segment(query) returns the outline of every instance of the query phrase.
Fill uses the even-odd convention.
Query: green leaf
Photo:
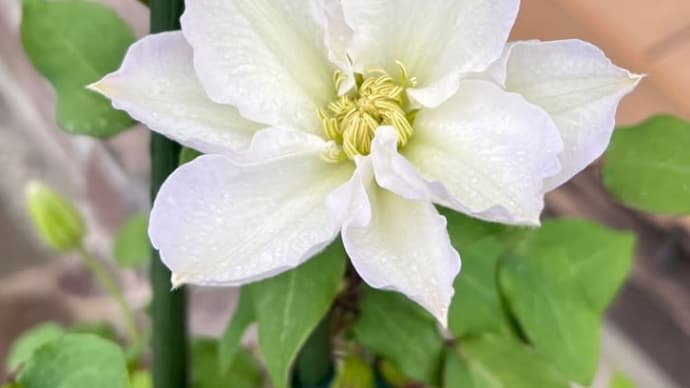
[[[454,282],[455,293],[449,312],[449,328],[453,334],[459,337],[487,332],[508,332],[510,328],[507,316],[501,303],[496,277],[498,261],[503,251],[502,247],[495,237],[487,237],[477,242],[469,245],[461,251],[463,269]]]
[[[73,334],[92,334],[116,343],[119,341],[119,336],[114,327],[109,322],[82,322],[68,328],[68,333]],[[131,344],[125,348],[125,357],[128,369],[134,368],[135,369],[142,363],[142,355],[149,343],[150,337],[146,339],[140,339],[137,343]]]
[[[132,373],[130,380],[130,388],[153,388],[153,382],[152,377],[150,372],[144,370],[140,370]]]
[[[113,343],[94,335],[86,334],[67,334],[44,345],[35,351],[32,357],[28,360],[19,376],[18,381],[23,388],[53,388],[58,387],[81,388],[129,388],[128,376],[124,356],[121,349]]]
[[[452,210],[445,208],[439,207],[438,210],[447,220],[447,229],[451,238],[452,243],[455,248],[459,250],[487,237],[493,236],[498,237],[509,233],[517,228],[512,227],[496,223],[491,223],[472,218]]]
[[[104,339],[109,340],[115,342],[118,340],[118,335],[112,325],[106,322],[82,322],[75,325],[69,328],[69,333],[82,334],[91,334],[96,335]]]
[[[282,388],[287,386],[291,366],[299,350],[321,319],[328,311],[335,297],[344,274],[346,253],[338,240],[322,253],[312,258],[297,268],[280,275],[249,286],[258,324],[259,346],[266,362],[267,370],[275,388]]]
[[[202,155],[202,153],[194,149],[187,147],[182,147],[179,158],[179,165],[181,165],[190,162],[200,155]]]
[[[513,338],[506,338],[495,335],[484,335],[464,340],[460,344],[460,350],[466,360],[473,385],[469,387],[484,388],[568,388],[570,384],[539,354]],[[450,372],[451,377],[460,377],[466,379],[461,372]],[[448,387],[463,387],[466,385],[448,385]],[[458,368],[457,365],[451,364],[451,368]]]
[[[134,122],[126,113],[114,110],[107,99],[91,91],[87,90],[86,86],[98,80],[119,66],[129,45],[134,42],[134,35],[128,25],[112,10],[102,5],[89,1],[67,0],[24,0],[22,9],[21,38],[25,49],[35,68],[52,83],[57,95],[57,121],[62,128],[73,133],[102,137],[111,136],[131,126]]]
[[[254,307],[251,298],[251,293],[245,290],[240,292],[238,304],[229,324],[219,342],[219,364],[221,370],[226,370],[232,362],[236,354],[241,348],[241,339],[247,327],[255,320]]]
[[[458,352],[454,349],[448,349],[446,352],[446,356],[444,368],[443,383],[443,387],[452,388],[452,387],[473,388],[479,388],[481,387],[476,387],[473,380],[468,367],[464,360],[459,357]]]
[[[612,377],[609,384],[609,388],[635,388],[635,383],[631,379],[619,372],[616,372]]]
[[[151,259],[151,251],[147,234],[148,226],[148,219],[146,215],[142,214],[137,214],[130,217],[117,233],[114,240],[113,247],[113,254],[118,264],[122,267],[142,267],[148,264]]]
[[[674,117],[665,115],[654,117],[636,126],[616,130],[606,155],[603,176],[604,183],[611,193],[628,205],[647,211],[661,213],[690,214],[690,140],[690,124]]]
[[[218,366],[218,342],[208,339],[197,339],[192,342],[192,368],[194,375],[194,380],[191,388],[258,388],[263,386],[261,372],[257,364],[250,354],[242,349],[238,351],[226,371],[221,371]]]
[[[514,257],[506,261],[500,273],[500,282],[503,292],[526,335],[538,350],[548,356],[561,371],[573,380],[583,384],[589,384],[595,372],[599,355],[599,336],[601,315],[622,285],[631,268],[635,240],[631,234],[612,231],[587,221],[571,220],[546,221],[543,227],[532,233],[516,252],[521,258]]]
[[[404,373],[414,379],[431,384],[438,384],[443,353],[443,341],[437,330],[435,319],[419,306],[399,293],[380,291],[365,287],[363,291],[362,299],[360,305],[360,317],[353,327],[355,337],[370,351],[391,361]]]
[[[635,239],[633,233],[613,231],[602,226],[588,221],[560,219],[547,221],[538,229],[522,247],[519,254],[530,259],[533,264],[539,266],[554,281],[577,284],[595,311],[603,312],[611,302],[631,271],[634,254]],[[568,259],[562,262],[552,260],[551,253],[554,249],[564,256]]]
[[[572,283],[557,281],[561,271],[567,271],[569,266],[568,258],[562,250],[554,249],[539,257],[531,256],[524,258],[512,257],[504,261],[499,277],[501,286],[511,308],[528,338],[535,348],[549,358],[559,370],[573,381],[586,385],[592,381],[598,363],[600,340],[600,315],[588,303],[577,287],[573,287]],[[548,259],[548,267],[534,261],[541,258]]]
[[[38,325],[26,331],[12,344],[8,354],[6,369],[9,372],[14,371],[31,358],[35,350],[47,343],[60,337],[64,334],[64,329],[55,323],[50,322]]]

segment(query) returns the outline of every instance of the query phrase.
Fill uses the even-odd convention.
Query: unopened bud
[[[34,226],[42,240],[51,247],[60,251],[66,251],[78,248],[81,244],[85,231],[84,221],[76,208],[67,200],[54,190],[36,181],[28,183],[25,191],[27,207]]]
[[[386,383],[387,383],[393,387],[403,387],[407,385],[408,379],[392,362],[385,359],[381,361],[380,367],[380,371],[382,376]]]
[[[332,385],[332,388],[374,388],[374,374],[371,366],[366,363],[362,360],[354,356],[349,356],[339,361],[337,369],[337,373]]]

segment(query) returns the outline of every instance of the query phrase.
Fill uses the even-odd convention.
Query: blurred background
[[[111,237],[131,213],[148,210],[148,134],[144,128],[128,131],[105,142],[64,134],[54,123],[54,96],[49,84],[32,68],[19,42],[20,7],[17,0],[0,0],[0,165],[2,169],[0,184],[0,366],[13,339],[25,329],[47,319],[67,324],[79,321],[115,321],[119,315],[114,303],[98,288],[77,258],[55,256],[42,247],[28,224],[23,201],[23,186],[31,179],[40,179],[76,201],[91,225],[88,243],[106,262],[111,258]],[[596,168],[591,168],[548,197],[547,217],[561,216],[590,218],[616,229],[632,230],[638,235],[637,258],[633,274],[609,311],[604,331],[600,381],[606,381],[612,370],[622,370],[643,388],[690,387],[690,218],[667,218],[635,212],[613,202],[602,188]],[[512,39],[552,39],[580,38],[597,44],[620,66],[649,75],[635,92],[624,100],[618,113],[618,125],[634,124],[658,112],[671,113],[690,121],[690,0],[524,0]],[[214,335],[222,331],[234,307],[236,296],[232,289],[193,289],[190,318],[193,332]],[[147,30],[148,10],[133,0],[107,0],[141,37]],[[146,306],[149,297],[145,273],[119,272],[128,299],[134,307]]]

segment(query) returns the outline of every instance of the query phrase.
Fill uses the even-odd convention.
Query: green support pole
[[[170,282],[171,273],[161,262],[158,252],[154,250],[151,268],[151,279],[153,295],[152,312],[152,320],[153,336],[152,343],[153,357],[152,368],[154,388],[188,388],[187,356],[186,297],[184,287],[173,291]],[[164,137],[155,133],[151,133],[150,149],[151,163],[151,199],[155,197],[161,185],[167,177],[178,165],[180,146]],[[184,6],[182,0],[150,0],[150,24],[152,33],[179,29],[179,18]]]

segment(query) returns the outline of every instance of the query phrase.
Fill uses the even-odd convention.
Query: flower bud
[[[337,373],[332,385],[333,388],[374,388],[374,375],[371,366],[355,356],[349,356],[338,362]]]
[[[407,385],[408,378],[391,362],[385,359],[381,361],[380,367],[380,371],[382,376],[386,383],[394,387],[403,387]]]
[[[43,241],[52,248],[61,251],[73,250],[80,246],[85,233],[85,227],[83,219],[77,209],[68,201],[58,193],[50,188],[38,182],[33,181],[27,185],[25,193],[28,212],[35,228]]]

